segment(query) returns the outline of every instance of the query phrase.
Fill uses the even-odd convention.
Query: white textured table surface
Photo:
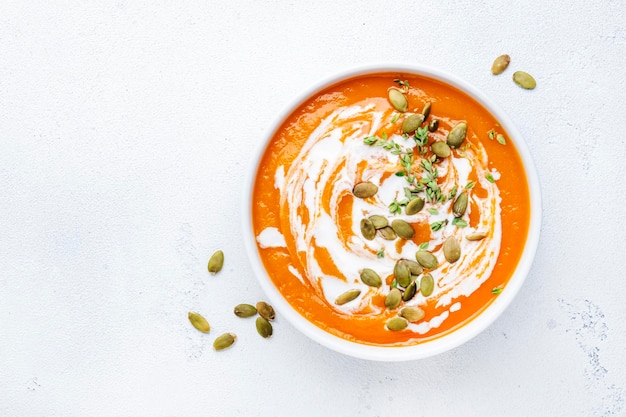
[[[626,129],[626,4],[621,0],[584,1],[316,2],[276,1],[136,2],[123,1],[54,5],[4,1],[0,8],[0,416],[152,416],[626,416],[626,186]],[[482,90],[504,108],[523,133],[537,165],[543,191],[544,219],[538,255],[524,288],[502,317],[472,341],[437,357],[406,363],[376,363],[344,357],[312,342],[279,317],[271,340],[259,339],[252,322],[236,318],[230,311],[235,304],[264,298],[245,256],[240,223],[243,178],[262,133],[295,95],[314,82],[355,65],[388,61],[426,64],[454,73]],[[185,317],[188,310],[206,311],[214,329],[209,337],[193,330]],[[213,336],[229,329],[239,334],[236,347],[224,352],[212,351]],[[539,84],[533,92],[520,89],[510,80],[514,69],[532,72]],[[208,256],[218,248],[226,253],[225,269],[213,278],[206,271]],[[499,78],[490,75],[491,60],[504,52],[512,56],[511,68]]]

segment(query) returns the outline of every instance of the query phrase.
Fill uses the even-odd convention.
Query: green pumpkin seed
[[[337,305],[343,305],[355,299],[360,295],[361,291],[360,289],[353,289],[345,292],[340,295],[336,298],[335,303]]]
[[[415,296],[417,288],[417,283],[413,280],[406,288],[402,296],[402,300],[405,302],[409,301]]]
[[[394,317],[390,319],[386,322],[386,324],[387,328],[392,331],[399,331],[407,328],[408,324],[407,320],[401,317]]]
[[[478,241],[483,239],[488,235],[484,232],[476,232],[466,235],[466,239],[472,241]]]
[[[397,283],[402,287],[405,288],[410,284],[411,273],[408,266],[400,260],[395,264],[393,273]]]
[[[507,54],[503,54],[495,59],[493,63],[491,68],[492,74],[497,75],[501,74],[509,65],[510,61],[510,56]]]
[[[435,132],[438,128],[439,124],[439,121],[436,119],[432,119],[428,126],[428,130],[431,132]]]
[[[378,192],[378,188],[375,184],[365,181],[367,182],[362,182],[355,185],[353,189],[353,193],[356,197],[361,198],[366,198],[374,196]]]
[[[444,242],[443,246],[443,250],[444,256],[448,262],[453,263],[459,260],[461,253],[461,248],[459,243],[457,239],[453,236],[449,236]]]
[[[414,234],[414,230],[412,226],[407,222],[403,220],[399,219],[392,220],[391,226],[398,236],[404,239],[409,239],[413,238]]]
[[[226,349],[232,346],[237,338],[235,334],[233,333],[224,333],[216,338],[213,344],[214,349],[218,351]]]
[[[429,251],[425,250],[418,250],[415,256],[418,263],[424,268],[429,269],[433,269],[437,268],[438,264],[438,260],[437,260],[436,256]]]
[[[388,226],[388,220],[386,217],[379,215],[373,215],[369,217],[369,219],[374,227],[376,229],[380,229],[384,227]]]
[[[468,197],[467,193],[463,190],[458,196],[456,200],[453,205],[453,213],[455,217],[461,217],[465,214],[468,204]]]
[[[416,214],[422,210],[425,204],[424,198],[418,197],[409,201],[409,202],[405,207],[405,214],[408,215],[412,215]]]
[[[411,134],[420,127],[423,122],[425,118],[422,114],[413,114],[407,117],[406,117],[402,124],[402,130],[404,133]]]
[[[234,307],[234,314],[239,317],[244,318],[252,317],[253,316],[257,314],[257,309],[253,306],[249,304],[238,304],[238,305]]]
[[[447,143],[446,143],[442,141],[436,141],[431,145],[431,149],[434,154],[441,158],[445,158],[451,155],[451,150]]]
[[[420,283],[420,290],[421,294],[425,297],[427,297],[431,295],[434,289],[434,279],[431,274],[427,273],[421,278]]]
[[[201,332],[205,333],[209,333],[210,331],[210,326],[208,322],[201,314],[193,312],[189,312],[188,314],[188,318],[189,320],[193,326],[195,328]]]
[[[373,270],[368,268],[364,268],[360,274],[361,281],[365,284],[369,286],[379,288],[382,284],[382,280],[378,274]]]
[[[224,263],[224,255],[223,251],[219,250],[218,249],[210,258],[208,264],[208,270],[211,274],[215,274],[219,272],[222,268]]]
[[[402,294],[399,289],[395,288],[392,288],[386,297],[385,302],[385,306],[389,309],[393,309],[397,308],[400,304],[402,299]]]
[[[383,239],[388,240],[393,240],[397,238],[397,234],[391,226],[387,226],[378,230],[377,232]]]
[[[393,88],[389,90],[388,95],[389,101],[394,108],[399,112],[403,113],[408,110],[408,101],[405,95],[398,89]]]
[[[431,103],[429,102],[427,103],[426,103],[421,113],[423,116],[424,120],[427,119],[430,113],[431,109]]]
[[[376,230],[374,226],[370,220],[368,219],[362,219],[360,223],[360,229],[363,237],[368,240],[373,240],[376,234]]]
[[[449,133],[447,137],[447,143],[450,147],[455,148],[460,147],[465,139],[467,130],[467,123],[461,122],[454,126]]]
[[[258,333],[264,338],[269,338],[273,333],[273,328],[270,322],[264,318],[259,316],[256,320],[256,328]]]
[[[425,317],[425,313],[423,309],[413,306],[405,307],[399,311],[399,316],[404,318],[409,322],[417,322]]]
[[[256,308],[260,316],[270,321],[275,319],[275,312],[272,306],[269,304],[263,301],[258,301],[260,302],[256,303]]]
[[[411,275],[420,275],[423,271],[423,269],[421,265],[417,262],[412,260],[406,259],[402,259],[401,262],[402,262],[406,265],[407,265],[410,271]]]
[[[529,74],[523,71],[518,71],[513,74],[513,79],[516,84],[525,89],[533,90],[536,86],[536,82],[534,78]]]

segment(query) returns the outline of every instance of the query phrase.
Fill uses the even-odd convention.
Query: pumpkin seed
[[[436,141],[431,145],[431,149],[434,154],[441,158],[445,158],[451,155],[451,150],[447,143],[446,143],[442,141]]]
[[[460,122],[452,128],[447,137],[447,143],[450,147],[455,148],[460,147],[465,139],[467,130],[467,124],[463,122]]]
[[[205,333],[209,333],[210,331],[210,326],[208,322],[201,314],[193,312],[189,312],[188,314],[188,318],[189,320],[193,326],[195,328],[201,332]]]
[[[400,305],[402,298],[402,294],[399,289],[393,287],[387,295],[385,300],[385,304],[386,308],[390,309],[394,309],[398,307]]]
[[[427,273],[421,278],[420,285],[420,290],[421,294],[425,297],[427,297],[431,295],[434,289],[434,279],[431,274]]]
[[[210,258],[208,264],[208,270],[211,274],[215,274],[219,272],[222,268],[224,263],[224,255],[223,251],[219,250],[218,249]]]
[[[478,241],[483,239],[488,235],[484,232],[474,232],[467,235],[466,234],[466,239],[472,241]]]
[[[412,275],[418,275],[422,273],[423,269],[421,265],[417,262],[412,260],[407,259],[403,259],[400,261],[407,265]]]
[[[405,214],[408,215],[412,215],[416,214],[422,210],[425,204],[424,198],[418,197],[409,201],[409,202],[405,207]]]
[[[443,250],[444,256],[448,262],[453,263],[459,260],[461,253],[461,248],[459,243],[457,239],[453,236],[449,236],[444,242],[443,246]]]
[[[411,239],[414,235],[414,230],[412,226],[407,222],[403,220],[399,219],[392,220],[391,226],[398,236],[404,239]]]
[[[491,68],[492,74],[497,75],[501,74],[509,65],[510,61],[510,56],[507,54],[503,54],[495,59],[493,63]]]
[[[406,112],[408,109],[408,101],[405,95],[398,89],[393,88],[389,90],[388,95],[389,101],[394,108],[398,111],[402,113]]]
[[[214,349],[218,351],[226,349],[233,345],[237,337],[234,333],[224,333],[216,338],[213,344]]]
[[[425,313],[423,309],[413,306],[405,307],[399,311],[399,316],[404,318],[409,322],[417,322],[425,317]]]
[[[238,304],[238,305],[234,307],[234,314],[239,317],[246,318],[251,317],[257,314],[257,309],[253,306],[249,304]]]
[[[373,270],[369,268],[364,268],[360,274],[361,281],[365,284],[369,286],[379,288],[382,284],[382,280],[378,274]]]
[[[423,120],[427,119],[430,113],[431,107],[431,103],[429,102],[427,103],[426,103],[421,113],[423,116]]]
[[[335,303],[337,305],[343,305],[355,299],[360,295],[361,291],[360,289],[353,289],[345,292],[340,295],[336,298]]]
[[[388,220],[386,217],[379,215],[373,215],[369,217],[370,222],[371,222],[375,229],[380,229],[384,227],[388,226]]]
[[[415,281],[412,281],[406,288],[402,296],[402,300],[406,302],[409,301],[415,296],[417,288],[417,285]]]
[[[516,84],[525,89],[533,90],[536,86],[536,82],[534,78],[529,74],[523,71],[518,71],[513,74],[513,79]]]
[[[393,273],[397,283],[402,287],[405,288],[410,284],[411,273],[408,266],[400,260],[395,264]]]
[[[438,264],[438,260],[437,260],[436,256],[429,251],[421,249],[417,251],[415,256],[418,263],[423,267],[427,269],[433,269],[437,268]]]
[[[363,237],[368,240],[373,240],[376,234],[376,230],[374,226],[370,220],[365,218],[361,220],[360,225],[360,229]]]
[[[386,322],[386,324],[387,328],[392,331],[399,331],[405,329],[408,325],[408,321],[405,319],[401,317],[394,317],[390,319]]]
[[[365,181],[367,182],[362,182],[355,185],[353,189],[353,193],[356,197],[361,198],[366,198],[374,196],[378,192],[378,188],[375,184]]]
[[[256,308],[260,316],[270,321],[275,319],[275,312],[272,306],[264,301],[260,301],[256,303]]]
[[[273,333],[273,328],[270,322],[264,318],[259,316],[256,320],[256,328],[258,333],[264,338],[269,338]]]
[[[393,228],[391,226],[387,226],[382,228],[377,231],[378,233],[383,239],[388,240],[392,240],[396,239],[397,235]]]
[[[435,132],[438,128],[439,124],[439,121],[436,119],[432,119],[428,126],[428,130],[431,132]]]
[[[402,124],[402,130],[404,133],[411,134],[420,127],[423,122],[425,118],[422,114],[413,114],[407,117],[406,117]]]
[[[468,205],[468,197],[467,193],[463,190],[458,196],[456,200],[453,205],[453,213],[455,217],[461,217],[464,215]]]

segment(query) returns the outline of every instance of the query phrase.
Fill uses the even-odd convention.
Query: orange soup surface
[[[254,232],[260,257],[273,283],[298,313],[315,325],[339,337],[363,344],[393,346],[416,344],[431,340],[466,324],[491,303],[506,286],[522,254],[529,224],[529,191],[520,156],[505,131],[487,110],[465,93],[437,80],[411,74],[381,73],[355,77],[333,85],[311,97],[288,116],[274,134],[263,155],[257,173],[252,204]]]

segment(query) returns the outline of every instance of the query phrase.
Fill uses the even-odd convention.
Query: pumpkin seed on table
[[[423,120],[427,119],[430,113],[431,107],[431,103],[429,102],[427,102],[422,110],[421,114],[423,115]]]
[[[467,193],[463,190],[458,196],[453,205],[453,213],[455,217],[461,217],[464,215],[468,205],[468,197]]]
[[[416,281],[412,281],[406,288],[402,296],[402,300],[405,302],[409,301],[415,296],[417,289],[417,285]]]
[[[435,269],[438,265],[438,261],[435,255],[429,251],[421,249],[417,251],[415,256],[417,261],[423,268],[430,269]]]
[[[403,113],[408,110],[408,100],[404,94],[399,90],[395,88],[391,88],[388,93],[388,97],[389,101],[394,108],[399,112]]]
[[[413,199],[409,201],[409,202],[405,207],[405,214],[408,215],[412,215],[416,214],[422,210],[425,204],[425,200],[421,197],[417,197]]]
[[[256,303],[256,308],[259,315],[269,321],[274,320],[275,318],[275,312],[272,306],[266,302],[264,301],[260,301]]]
[[[464,122],[460,122],[453,127],[448,134],[446,142],[449,146],[453,148],[457,148],[461,146],[466,137],[467,129],[467,124]]]
[[[400,305],[402,298],[402,294],[399,289],[395,288],[392,288],[386,297],[385,302],[385,307],[391,310],[396,308]]]
[[[413,114],[407,117],[406,117],[402,124],[401,130],[405,133],[411,134],[416,131],[421,125],[425,119],[424,115],[420,114]]]
[[[356,184],[353,189],[352,194],[359,198],[366,198],[374,196],[378,192],[378,188],[375,184],[366,181]]]
[[[433,293],[434,289],[434,279],[431,274],[427,273],[421,278],[420,283],[420,291],[423,296],[426,297],[430,296]]]
[[[411,272],[408,266],[401,260],[400,260],[395,263],[393,273],[396,281],[401,287],[406,288],[410,284],[411,280]]]
[[[468,234],[465,238],[470,241],[478,241],[483,239],[488,235],[484,232],[475,232]]]
[[[404,329],[409,326],[408,325],[408,321],[404,318],[400,317],[394,317],[390,319],[386,322],[386,324],[387,328],[392,331],[399,331]]]
[[[360,274],[361,281],[365,284],[369,286],[379,288],[382,284],[382,280],[380,276],[373,270],[369,268],[364,268]]]
[[[391,226],[387,226],[378,230],[377,232],[383,239],[388,240],[393,240],[397,238],[397,234]]]
[[[518,71],[513,74],[513,79],[516,84],[521,87],[525,89],[531,90],[536,87],[536,82],[534,78],[529,74],[523,71]]]
[[[273,328],[270,322],[264,318],[259,316],[256,320],[256,328],[258,333],[264,338],[269,338],[273,333]]]
[[[205,333],[209,333],[210,331],[210,326],[208,322],[201,314],[194,312],[189,312],[188,314],[188,318],[191,323],[193,326],[195,328],[201,332]]]
[[[413,238],[414,234],[414,230],[412,226],[407,222],[401,219],[396,219],[392,221],[391,226],[395,233],[400,237],[404,239],[409,239]]]
[[[442,141],[436,141],[431,145],[431,149],[434,154],[441,158],[446,158],[451,155],[451,150],[447,143],[446,143]]]
[[[425,314],[424,310],[418,307],[411,306],[409,307],[405,307],[399,311],[399,316],[404,318],[409,322],[416,322],[424,318]]]
[[[376,229],[372,223],[370,219],[363,218],[360,223],[360,227],[361,233],[364,238],[368,240],[373,240],[375,237],[376,233]]]
[[[222,268],[224,263],[224,255],[223,251],[219,250],[215,252],[214,252],[212,256],[210,258],[208,264],[208,270],[211,274],[215,274],[219,272]]]
[[[340,295],[336,298],[335,303],[337,305],[343,305],[354,300],[355,299],[360,295],[361,291],[360,289],[353,289],[345,292]]]
[[[493,75],[498,75],[505,71],[509,65],[510,61],[510,56],[507,54],[503,54],[496,58],[493,63],[492,66],[491,70]]]
[[[388,220],[386,217],[379,215],[372,215],[367,219],[371,222],[375,229],[380,229],[384,227],[388,226]]]
[[[232,346],[236,340],[237,336],[233,333],[224,333],[216,338],[213,344],[214,349],[218,351],[220,351],[228,348]]]
[[[444,242],[443,246],[443,250],[444,256],[448,262],[453,263],[459,260],[461,253],[461,248],[459,243],[457,239],[453,236],[449,236]]]
[[[238,305],[234,307],[234,314],[237,316],[242,318],[246,318],[251,317],[257,314],[257,309],[253,306],[252,305],[243,303],[244,304],[238,304]]]

